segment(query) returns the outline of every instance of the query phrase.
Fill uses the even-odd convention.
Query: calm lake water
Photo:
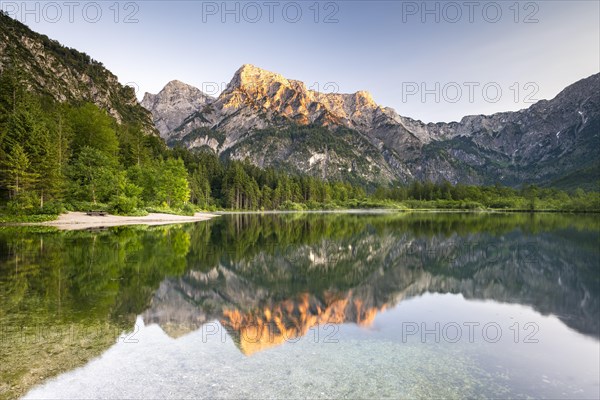
[[[491,397],[598,398],[600,369],[600,219],[596,216],[505,214],[301,214],[227,215],[202,223],[159,227],[126,227],[80,232],[58,232],[43,228],[0,228],[0,398],[300,398],[372,398]]]

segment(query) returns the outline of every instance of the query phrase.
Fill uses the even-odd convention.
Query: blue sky
[[[170,80],[178,79],[216,95],[215,87],[223,87],[242,64],[249,63],[304,82],[315,89],[345,93],[368,89],[379,104],[392,107],[400,114],[428,122],[459,120],[462,116],[526,108],[536,99],[552,98],[565,86],[600,71],[600,1],[458,1],[454,2],[370,1],[266,1],[246,2],[160,1],[116,2],[112,0],[92,2],[40,2],[0,1],[0,7],[35,30],[101,60],[124,83],[134,82],[141,97],[145,91],[156,93]]]

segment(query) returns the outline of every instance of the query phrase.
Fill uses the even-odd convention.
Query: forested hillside
[[[158,134],[152,122],[150,113],[139,104],[133,88],[121,85],[116,76],[99,62],[85,53],[66,47],[44,35],[36,33],[20,22],[11,18],[0,10],[0,71],[13,68],[19,71],[24,85],[29,91],[47,96],[61,103],[90,102],[105,110],[120,123],[139,123],[143,131],[149,134]]]

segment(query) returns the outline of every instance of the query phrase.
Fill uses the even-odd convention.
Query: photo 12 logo
[[[223,1],[219,2],[213,1],[206,1],[201,3],[202,17],[201,19],[203,23],[213,22],[230,23],[256,23],[263,22],[274,23],[278,22],[295,23],[302,21],[307,21],[315,23],[319,23],[332,24],[339,23],[340,5],[338,2],[328,1],[323,2],[319,1],[309,2],[287,2],[267,1],[261,2],[247,1]]]
[[[51,23],[74,23],[78,22],[95,23],[102,21],[108,21],[116,23],[134,24],[139,22],[139,15],[140,7],[138,2],[109,2],[102,1],[96,2],[90,1],[86,2],[68,1],[64,2],[44,1],[0,1],[0,9],[8,16],[25,24],[30,23],[38,23],[42,22]]]
[[[510,85],[506,85],[496,82],[491,81],[489,82],[402,82],[401,89],[403,103],[418,101],[425,103],[429,102],[442,103],[457,103],[463,101],[474,103],[478,102],[495,103],[499,102],[504,96],[509,95],[514,103],[525,103],[532,104],[540,100],[535,97],[539,91],[539,85],[535,82],[527,82],[525,83],[515,82]]]
[[[200,90],[207,95],[214,97],[217,97],[228,88],[229,82],[213,82],[208,81],[200,83]],[[307,89],[316,92],[328,94],[335,94],[340,92],[340,86],[335,82],[329,81],[324,83],[318,82],[312,82],[306,86]],[[248,83],[244,84],[245,91],[246,90],[251,93],[259,90],[263,88],[262,83]]]
[[[497,23],[504,19],[508,19],[515,23],[525,23],[530,24],[539,22],[538,16],[540,7],[538,2],[526,1],[513,1],[491,2],[467,1],[463,2],[447,1],[423,1],[419,2],[411,1],[402,1],[402,23],[414,22],[427,23],[474,23],[478,22]]]
[[[336,344],[340,341],[338,324],[328,323],[321,324],[317,323],[311,326],[305,331],[299,331],[295,325],[291,324],[283,327],[273,323],[251,323],[233,330],[237,332],[238,338],[238,342],[248,344],[270,344],[297,343],[301,341],[324,344]],[[224,343],[230,338],[231,332],[228,332],[220,323],[214,322],[208,322],[201,327],[199,331],[201,340],[204,344],[210,341],[217,341]]]
[[[406,343],[410,340],[420,340],[421,343],[454,343],[463,342],[474,343],[478,342],[489,343],[496,343],[500,341],[504,335],[509,334],[506,338],[516,343],[534,344],[539,343],[539,339],[537,335],[540,329],[538,324],[534,322],[529,322],[523,323],[515,322],[508,326],[503,326],[496,322],[491,321],[487,322],[470,322],[466,321],[461,323],[457,322],[448,322],[444,323],[438,322],[432,323],[402,322],[401,329],[401,337],[402,343]]]

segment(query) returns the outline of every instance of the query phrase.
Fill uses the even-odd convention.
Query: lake
[[[599,216],[548,214],[362,213],[229,214],[201,223],[153,227],[120,227],[101,230],[61,232],[46,228],[0,227],[0,398],[300,398],[374,398],[489,397],[600,398],[600,220]]]

